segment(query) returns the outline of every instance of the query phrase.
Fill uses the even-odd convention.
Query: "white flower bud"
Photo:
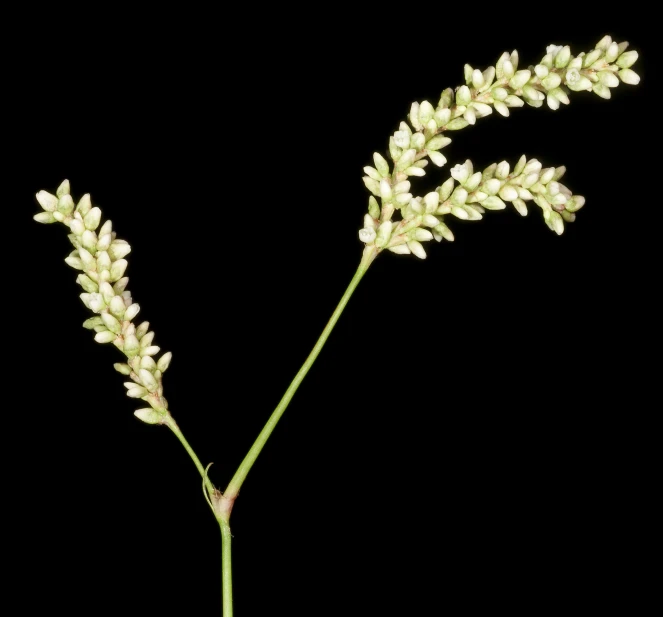
[[[456,130],[460,130],[468,126],[468,121],[463,118],[456,118],[447,124],[446,129],[454,131]]]
[[[376,152],[373,154],[373,158],[377,171],[384,177],[389,176],[389,164],[380,153]]]
[[[462,205],[466,202],[468,195],[467,190],[461,186],[456,188],[451,196],[451,200],[452,204],[457,205]]]
[[[396,131],[394,134],[394,140],[396,145],[401,148],[409,148],[410,140],[410,134],[405,131]]]
[[[133,303],[127,308],[123,317],[125,321],[132,321],[136,316],[140,310],[139,304]]]
[[[420,131],[428,122],[433,116],[435,110],[429,101],[425,100],[419,104],[419,120],[421,126],[415,128]]]
[[[497,166],[495,171],[495,175],[497,179],[503,180],[509,175],[510,167],[507,161],[501,161]]]
[[[56,190],[56,196],[59,198],[70,193],[70,184],[69,182],[66,178],[59,186]]]
[[[490,195],[496,195],[498,191],[499,191],[501,187],[501,183],[499,179],[495,178],[492,178],[483,183],[482,187],[482,191]]]
[[[404,173],[409,176],[413,176],[422,177],[426,174],[425,173],[424,169],[418,166],[414,165],[404,170]]]
[[[85,227],[90,230],[94,231],[99,225],[101,217],[101,210],[97,207],[95,207],[90,209],[84,217]]]
[[[406,169],[411,166],[415,159],[416,155],[416,149],[407,149],[402,155],[396,164],[396,171],[402,171]]]
[[[636,85],[639,83],[640,79],[639,75],[633,71],[629,68],[624,68],[618,72],[619,77],[624,83],[632,85]]]
[[[437,208],[439,204],[439,194],[436,192],[428,192],[424,197],[424,201],[426,208],[426,213],[433,213]]]
[[[378,247],[383,247],[387,245],[391,237],[392,227],[392,221],[383,221],[378,228],[375,241],[375,245]]]
[[[52,212],[45,211],[37,214],[32,217],[37,222],[44,224],[48,224],[56,222],[57,220]]]
[[[388,250],[394,253],[399,254],[411,254],[411,252],[406,243],[394,246],[388,247]]]
[[[133,398],[141,398],[147,395],[148,393],[147,389],[142,386],[137,386],[139,385],[134,384],[134,386],[127,391],[127,396]]]
[[[604,84],[598,84],[592,85],[592,92],[599,95],[603,99],[609,99],[612,95],[609,87]]]
[[[380,187],[379,182],[374,179],[367,176],[364,176],[362,179],[367,189],[376,196],[380,196]]]
[[[562,68],[566,67],[569,62],[571,54],[570,48],[569,46],[565,46],[559,50],[555,56],[554,60],[554,64],[556,68]]]
[[[501,210],[506,208],[506,205],[498,196],[494,195],[488,197],[481,202],[481,206],[488,210]]]
[[[113,366],[117,371],[124,375],[130,375],[132,371],[131,367],[127,364],[125,363],[115,363]]]
[[[549,72],[549,68],[543,65],[539,64],[534,67],[534,69],[535,73],[540,80],[542,80],[548,76]]]
[[[554,97],[560,102],[567,105],[570,103],[568,96],[565,91],[561,88],[557,88],[550,91],[549,95]]]
[[[478,102],[474,102],[470,104],[473,110],[474,110],[477,117],[481,118],[492,114],[492,107],[484,103]]]
[[[98,292],[98,285],[93,281],[85,274],[81,274],[76,278],[76,282],[87,292],[90,293],[94,293]]]
[[[380,195],[383,201],[383,202],[388,201],[392,198],[392,191],[390,183],[387,179],[382,179],[380,182]]]
[[[382,178],[382,177],[377,170],[370,166],[365,166],[363,169],[364,173],[370,178],[376,181],[376,182],[380,182]]]
[[[58,203],[57,197],[41,189],[36,195],[36,199],[44,211],[53,212],[56,210]]]
[[[623,53],[617,58],[616,65],[622,69],[629,68],[635,63],[638,58],[638,51],[632,50],[627,52]]]
[[[436,123],[439,127],[443,127],[450,121],[451,115],[451,110],[448,108],[441,108],[435,111],[434,118]]]
[[[521,185],[524,189],[528,189],[538,182],[539,176],[537,172],[526,175],[521,181]]]
[[[492,95],[494,100],[497,101],[503,101],[509,94],[509,92],[505,89],[501,87],[497,87],[492,90]]]
[[[411,106],[410,112],[408,117],[413,127],[417,130],[421,130],[423,127],[419,119],[419,109],[420,107],[418,102],[413,102]]]
[[[63,194],[58,200],[57,205],[57,210],[66,216],[70,214],[74,211],[75,206],[71,195],[67,194]]]
[[[131,247],[125,240],[113,240],[108,250],[108,252],[112,260],[115,261],[124,257],[131,252]],[[100,236],[105,235],[100,232]],[[111,233],[107,231],[106,233]]]
[[[138,374],[143,385],[151,392],[155,392],[158,388],[158,384],[151,372],[144,368],[138,370]]]
[[[456,93],[456,104],[459,106],[467,106],[471,101],[471,93],[469,89],[465,84],[458,89]]]
[[[116,334],[107,330],[96,333],[94,338],[96,342],[101,343],[108,343],[112,341],[116,338]]]
[[[433,235],[429,230],[421,228],[417,228],[411,231],[412,239],[420,242],[425,241],[429,241],[433,239]]]
[[[515,187],[511,186],[507,184],[507,185],[503,186],[499,192],[499,196],[505,201],[512,201],[518,198],[518,193]]]
[[[531,77],[531,72],[528,70],[522,70],[515,73],[513,77],[510,79],[509,84],[512,88],[516,90],[523,87],[527,83]]]
[[[111,300],[109,304],[110,313],[119,318],[123,318],[124,312],[125,314],[126,307],[122,298],[116,295]]]
[[[160,352],[160,347],[156,346],[149,346],[141,350],[141,355],[143,356],[147,355],[149,356],[153,356]]]
[[[451,210],[451,214],[452,214],[458,218],[465,220],[469,219],[469,215],[467,211],[460,206],[453,206]]]
[[[617,43],[613,41],[608,47],[605,52],[604,57],[605,62],[610,63],[614,62],[617,58],[619,54],[619,47]]]
[[[530,159],[524,167],[521,174],[527,174],[536,173],[538,174],[542,168],[542,164],[536,159]]]
[[[375,197],[369,195],[369,214],[371,217],[376,219],[380,217],[380,208]]]
[[[134,414],[137,418],[145,423],[154,425],[163,423],[163,418],[166,416],[152,408],[142,408],[135,411]]]
[[[470,125],[474,125],[476,121],[476,115],[474,111],[470,106],[465,112],[464,111],[463,117]]]
[[[550,109],[555,110],[559,109],[560,105],[560,104],[559,100],[549,94],[548,94],[546,98],[547,103],[550,108]]]
[[[416,256],[421,259],[426,259],[426,253],[424,247],[418,241],[414,240],[408,242],[407,245],[411,252]],[[431,236],[432,238],[432,233]]]
[[[403,193],[396,195],[396,196],[394,201],[401,207],[406,205],[411,201],[412,197],[413,196],[409,193]]]
[[[434,229],[435,231],[448,241],[454,241],[454,235],[445,223],[440,222]]]
[[[546,90],[550,90],[559,87],[562,81],[561,76],[557,73],[551,73],[540,82],[546,89]]]
[[[443,148],[453,141],[450,138],[443,135],[436,135],[429,140],[426,144],[426,148],[428,151],[433,150],[439,150]]]
[[[431,214],[425,214],[424,216],[423,214],[423,219],[422,223],[427,227],[431,227],[432,228],[436,226],[440,223],[439,219],[434,216]]]
[[[484,70],[482,74],[484,82],[483,86],[481,86],[480,91],[486,91],[491,86],[495,78],[495,67],[489,66]]]
[[[172,352],[165,352],[162,356],[157,363],[157,367],[163,374],[167,370],[171,362],[172,358]]]
[[[599,49],[604,51],[608,49],[608,48],[612,42],[612,40],[610,36],[609,35],[605,35],[596,45],[596,49]]]
[[[600,71],[598,75],[600,82],[607,87],[612,88],[619,86],[619,78],[613,73],[609,71]]]
[[[127,260],[121,259],[112,263],[110,270],[110,280],[114,282],[120,280],[123,276],[128,264]]]
[[[563,233],[564,229],[564,225],[563,220],[561,216],[558,212],[554,211],[547,211],[546,214],[549,214],[547,221],[551,229],[559,235]]]
[[[575,212],[583,207],[585,203],[585,197],[578,195],[576,195],[569,199],[565,205],[566,211],[571,212]]]
[[[85,230],[85,224],[81,221],[76,219],[72,219],[70,223],[70,228],[72,233],[77,236],[81,236]]]
[[[477,172],[470,175],[468,179],[462,184],[468,192],[474,191],[478,187],[482,180],[482,176],[481,172]]]
[[[365,214],[364,217],[363,223],[365,228],[369,228],[375,229],[377,225],[376,224],[375,218],[369,214]]]
[[[436,166],[441,167],[445,165],[447,161],[446,157],[437,151],[428,151],[428,155],[431,160]]]
[[[504,62],[510,61],[510,55],[508,52],[504,52],[500,57],[497,62],[495,67],[496,71],[496,76],[499,80],[504,76],[503,69]]]
[[[528,213],[526,204],[525,203],[522,199],[516,199],[512,201],[512,204],[518,213],[522,216],[527,216]]]
[[[460,175],[460,170],[456,170],[456,168],[464,167],[461,165],[456,165],[452,171],[452,177],[446,180],[437,190],[440,197],[440,202],[444,202],[451,194],[453,190],[454,184],[453,173]]]
[[[517,96],[513,95],[508,95],[504,102],[508,107],[522,107],[524,104],[523,100],[521,99]]]
[[[98,313],[107,307],[103,297],[101,293],[90,293],[87,305],[93,312]],[[80,296],[83,298],[83,295]]]
[[[418,151],[423,149],[425,146],[425,138],[423,134],[419,132],[413,134],[410,141],[411,147]]]
[[[500,101],[495,101],[494,106],[495,110],[502,115],[502,116],[507,117],[509,116],[510,112],[508,108],[504,102]]]
[[[473,69],[471,76],[471,80],[473,87],[477,89],[481,88],[484,84],[484,78],[482,72],[478,69]]]

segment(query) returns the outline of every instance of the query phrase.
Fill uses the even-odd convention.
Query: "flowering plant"
[[[384,250],[426,258],[425,241],[454,241],[450,220],[480,221],[487,211],[505,209],[508,202],[523,216],[528,213],[528,201],[540,208],[548,228],[561,235],[565,224],[572,222],[585,201],[561,183],[565,167],[545,167],[537,160],[522,156],[513,166],[504,160],[477,172],[470,160],[452,167],[449,178],[434,190],[415,197],[410,178],[425,176],[428,161],[441,168],[448,161],[441,151],[452,141],[445,133],[457,131],[492,113],[493,109],[507,117],[511,109],[525,105],[555,109],[569,102],[569,92],[590,90],[603,98],[610,98],[610,90],[620,83],[637,84],[638,78],[631,68],[638,54],[605,36],[592,51],[572,56],[569,46],[550,46],[538,65],[520,70],[517,52],[503,54],[495,65],[482,70],[465,65],[465,85],[443,91],[437,106],[425,101],[412,105],[407,121],[403,121],[390,139],[388,157],[374,153],[374,166],[366,166],[364,182],[371,194],[359,237],[364,246],[361,264],[316,345],[225,490],[219,490],[209,479],[208,468],[202,463],[176,424],[164,395],[163,377],[172,359],[170,352],[161,355],[148,322],[136,323],[140,307],[133,300],[125,274],[130,245],[117,237],[110,221],[101,222],[101,209],[93,206],[89,194],[74,202],[67,180],[52,194],[41,190],[36,197],[44,211],[34,217],[41,223],[61,222],[67,226],[74,249],[65,262],[81,272],[76,280],[83,289],[82,302],[95,314],[84,323],[99,343],[111,343],[127,357],[114,368],[126,377],[127,396],[141,400],[146,404],[134,413],[144,423],[167,426],[181,442],[200,473],[206,498],[221,529],[223,558],[222,580],[224,616],[232,616],[231,539],[229,518],[238,493],[248,473],[302,381],[316,359],[353,292],[375,258]]]

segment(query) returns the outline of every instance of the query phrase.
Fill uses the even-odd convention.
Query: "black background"
[[[5,324],[10,343],[5,374],[5,507],[10,516],[3,554],[9,566],[5,596],[22,603],[27,612],[210,615],[219,613],[220,539],[194,466],[167,429],[140,424],[111,364],[122,358],[112,347],[98,345],[80,325],[88,316],[65,258],[70,250],[64,228],[34,224],[35,193],[69,179],[75,199],[87,192],[133,248],[129,261],[130,288],[156,333],[155,343],[175,354],[164,384],[172,412],[219,487],[225,486],[322,330],[361,259],[357,234],[369,197],[360,179],[375,150],[382,151],[414,99],[436,102],[443,87],[461,85],[464,62],[485,69],[506,49],[519,49],[522,67],[536,63],[550,42],[588,51],[607,32],[641,50],[639,87],[619,85],[610,101],[574,93],[569,107],[513,110],[508,120],[495,114],[456,134],[445,151],[450,163],[413,185],[420,195],[448,177],[448,168],[470,156],[477,167],[526,154],[569,169],[564,182],[588,202],[561,238],[547,229],[535,205],[524,220],[509,208],[475,223],[453,222],[456,243],[427,244],[428,260],[385,254],[374,263],[245,483],[232,515],[236,615],[244,616],[468,614],[498,608],[537,614],[549,607],[634,606],[652,578],[641,564],[649,551],[654,451],[651,441],[657,379],[649,358],[658,348],[657,259],[660,198],[655,53],[644,13],[601,18],[555,7],[512,19],[509,11],[415,5],[362,18],[354,12],[277,10],[240,18],[193,12],[98,16],[83,24],[60,15],[6,51],[5,186],[6,229]]]

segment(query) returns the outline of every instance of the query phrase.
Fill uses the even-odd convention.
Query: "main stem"
[[[165,423],[174,433],[187,451],[202,477],[213,507],[214,513],[221,530],[222,548],[222,601],[223,617],[233,617],[231,550],[232,537],[229,524],[230,515],[234,502],[247,475],[304,378],[317,358],[350,298],[369,266],[377,255],[376,247],[367,247],[357,270],[330,319],[311,352],[293,380],[289,387],[231,480],[225,492],[221,494],[213,485],[207,476],[205,469],[172,417],[168,415]]]

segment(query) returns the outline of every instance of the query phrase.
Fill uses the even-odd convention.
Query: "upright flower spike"
[[[124,257],[129,254],[131,247],[126,241],[115,238],[110,221],[106,221],[99,229],[102,214],[100,208],[92,206],[89,194],[84,195],[75,207],[70,192],[69,182],[65,180],[58,188],[55,195],[41,190],[36,196],[37,201],[44,211],[34,217],[38,222],[49,223],[59,221],[68,227],[71,233],[69,237],[75,249],[65,260],[68,265],[83,272],[76,279],[86,293],[80,294],[85,306],[98,315],[84,322],[84,327],[95,330],[95,341],[102,343],[112,343],[127,356],[127,363],[115,363],[116,370],[132,379],[128,384],[127,396],[142,399],[150,404],[152,414],[143,409],[135,413],[137,417],[148,423],[163,423],[169,415],[165,400],[162,395],[162,375],[170,363],[172,356],[168,351],[156,362],[153,357],[161,351],[158,346],[152,345],[153,333],[147,333],[147,325],[136,328],[133,322],[140,309],[139,305],[133,302],[127,288],[128,278],[123,276],[128,264]],[[384,170],[382,163],[376,154],[376,160]]]
[[[389,154],[394,163],[392,172],[387,160],[376,153],[374,157],[375,167],[367,167],[364,181],[373,195],[369,201],[369,216],[359,234],[359,239],[376,255],[385,249],[398,254],[413,254],[421,258],[426,256],[422,243],[432,239],[453,241],[453,235],[443,218],[448,216],[467,221],[481,220],[486,210],[504,210],[509,202],[522,217],[528,214],[527,202],[534,202],[542,211],[544,222],[557,234],[563,233],[565,224],[575,221],[576,212],[584,205],[584,198],[573,194],[559,182],[565,167],[543,169],[540,161],[523,156],[512,170],[506,161],[489,166],[483,173],[474,171],[470,159],[450,169],[451,177],[433,192],[423,198],[412,196],[409,176],[424,176],[427,157],[438,167],[444,166],[448,159],[439,151],[452,141],[445,132],[459,130],[492,113],[493,107],[501,116],[509,116],[511,109],[527,105],[540,108],[545,102],[552,111],[570,103],[569,93],[575,91],[591,91],[603,98],[611,98],[611,90],[623,83],[636,85],[640,77],[631,69],[638,57],[638,52],[628,49],[628,42],[616,43],[607,35],[591,50],[574,56],[569,46],[549,45],[544,56],[535,66],[521,67],[517,51],[504,52],[495,65],[483,70],[467,65],[463,68],[465,83],[455,89],[444,89],[436,107],[427,101],[413,103],[407,118],[389,140]],[[431,206],[433,193],[437,200],[435,207]],[[52,202],[45,197],[46,204],[52,208]],[[381,207],[375,197],[382,200]]]

